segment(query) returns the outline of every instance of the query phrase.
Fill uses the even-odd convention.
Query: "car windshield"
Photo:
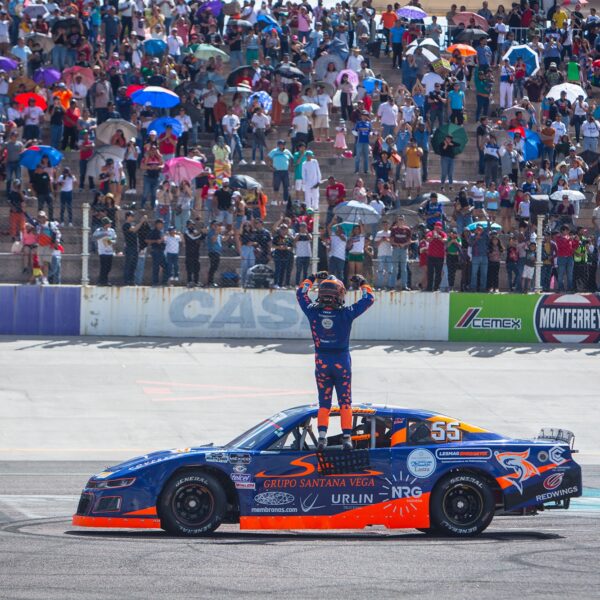
[[[304,407],[299,407],[286,410],[278,413],[267,419],[262,421],[224,446],[230,448],[238,448],[248,450],[255,449],[261,446],[263,442],[275,435],[282,436],[292,424],[296,422],[299,414],[307,412]]]

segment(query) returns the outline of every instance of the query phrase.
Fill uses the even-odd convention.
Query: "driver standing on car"
[[[352,276],[352,281],[358,285],[362,293],[361,297],[354,305],[347,307],[343,305],[346,291],[344,284],[334,276],[322,271],[305,279],[297,290],[297,300],[303,312],[308,318],[315,347],[315,374],[319,399],[318,424],[319,437],[317,451],[323,451],[327,444],[327,431],[334,387],[340,408],[341,429],[343,434],[342,445],[344,450],[352,450],[351,369],[351,359],[349,349],[349,341],[353,320],[365,312],[375,302],[372,290],[361,275]],[[317,303],[313,303],[309,296],[310,289],[317,278],[319,282]]]

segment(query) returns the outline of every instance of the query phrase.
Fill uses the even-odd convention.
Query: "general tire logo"
[[[563,472],[559,472],[551,475],[546,478],[543,483],[543,487],[547,490],[553,490],[557,488],[561,485],[563,480],[564,474]]]
[[[534,323],[537,336],[541,342],[560,343],[598,343],[600,339],[600,297],[596,295],[566,294],[549,294],[541,297],[535,308]]]
[[[254,501],[259,504],[270,506],[282,506],[290,504],[294,501],[294,495],[284,492],[263,492],[258,494],[254,497]]]
[[[521,330],[523,321],[519,318],[505,317],[481,317],[477,316],[482,312],[482,307],[470,307],[465,312],[458,320],[454,327],[456,329],[494,330]]]

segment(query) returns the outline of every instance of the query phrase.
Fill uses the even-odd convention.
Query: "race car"
[[[392,529],[415,528],[427,533],[469,537],[485,530],[496,514],[534,514],[542,509],[569,508],[570,498],[582,495],[581,467],[573,460],[573,433],[562,429],[545,429],[533,440],[511,439],[438,413],[390,406],[364,404],[353,406],[353,450],[342,450],[338,408],[332,410],[326,450],[317,453],[316,423],[318,406],[308,405],[287,409],[261,422],[221,448],[210,445],[154,452],[122,463],[89,478],[72,521],[74,526],[163,529],[173,534],[196,536],[211,534],[223,523],[238,523],[243,530],[358,529],[378,525]]]

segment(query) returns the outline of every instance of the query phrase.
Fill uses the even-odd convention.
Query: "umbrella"
[[[167,49],[167,43],[161,39],[148,39],[144,41],[143,46],[144,53],[149,56],[160,57],[164,55]]]
[[[320,85],[324,87],[325,93],[332,97],[335,92],[335,89],[333,85],[327,82],[321,81],[315,81],[312,83],[306,84],[303,88],[303,95],[308,88],[316,89]]]
[[[43,17],[48,14],[48,10],[46,5],[40,4],[30,4],[23,9],[23,13],[30,17],[30,18],[35,19],[39,16]]]
[[[6,57],[1,56],[3,57],[0,57],[0,69],[4,70],[5,71],[11,71],[17,69],[18,65],[17,61],[14,60]]]
[[[192,181],[197,177],[204,172],[204,167],[201,162],[185,157],[177,157],[166,161],[163,171],[169,178],[171,180],[177,183],[181,183],[183,181]]]
[[[296,113],[310,113],[314,111],[319,109],[320,107],[319,105],[312,103],[308,102],[310,103],[305,103],[298,106],[294,109],[295,114]]]
[[[245,81],[251,83],[253,79],[256,74],[256,70],[250,66],[242,66],[230,72],[225,83],[229,86],[235,86]]]
[[[172,130],[176,137],[180,137],[183,132],[183,127],[181,123],[177,119],[170,117],[161,117],[156,119],[149,124],[147,128],[148,132],[149,131],[155,130],[159,136],[166,131],[166,126],[171,126]]]
[[[45,53],[49,52],[55,46],[52,36],[40,33],[32,33],[25,36],[26,41],[33,45],[38,44]]]
[[[596,59],[598,60],[593,61],[592,66],[594,68],[600,68],[600,59]]]
[[[213,46],[210,44],[199,44],[194,52],[194,56],[199,59],[204,60],[208,60],[213,57],[219,57],[225,62],[229,62],[230,58],[228,54],[222,50]]]
[[[242,85],[237,86],[227,87],[224,91],[225,94],[246,93],[252,94],[252,89],[248,86]]]
[[[524,131],[523,158],[527,161],[534,160],[539,158],[541,140],[538,134],[531,130],[528,129]],[[508,131],[508,134],[511,138],[514,138],[514,130]]]
[[[53,24],[51,30],[53,34],[59,29],[69,30],[73,27],[80,27],[80,23],[78,19],[74,17],[70,17],[58,20]]]
[[[369,94],[373,93],[375,87],[382,88],[383,81],[372,77],[368,77],[363,80],[362,84],[367,93]]]
[[[8,95],[12,96],[18,93],[26,92],[30,92],[36,89],[36,83],[31,79],[25,76],[21,76],[16,78],[9,84]]]
[[[283,78],[292,79],[303,79],[305,76],[303,72],[299,69],[291,65],[281,64],[275,71],[275,73],[280,74]]]
[[[240,19],[231,19],[228,21],[228,25],[231,25],[250,29],[253,28],[253,27],[252,23],[246,20]]]
[[[257,189],[262,187],[259,181],[247,175],[233,175],[230,179],[229,184],[232,189],[243,189],[250,190]]]
[[[411,20],[421,20],[425,19],[428,15],[425,11],[415,6],[407,5],[397,10],[396,13],[397,16]]]
[[[448,123],[437,129],[434,133],[432,139],[432,146],[435,152],[439,155],[442,142],[447,135],[451,136],[454,143],[458,144],[458,146],[454,148],[454,154],[455,156],[463,152],[466,146],[468,139],[466,132],[464,128],[454,124]]]
[[[420,47],[414,46],[406,51],[405,55],[412,55],[416,54],[417,50],[420,50],[421,55],[425,57],[429,62],[433,62],[439,59],[439,48],[437,54],[429,48],[425,47]]]
[[[533,50],[529,45],[518,45],[517,46],[513,46],[506,52],[502,58],[502,60],[508,59],[511,65],[515,64],[520,57],[525,63],[527,76],[532,76],[539,70],[540,66],[538,53]]]
[[[170,108],[178,105],[180,102],[179,96],[173,92],[160,86],[148,86],[135,92],[130,96],[134,103],[143,105],[149,102],[152,107],[157,108]]]
[[[46,86],[50,86],[58,82],[61,78],[61,72],[56,69],[52,68],[39,68],[34,72],[33,76],[33,80],[38,84]]]
[[[259,15],[257,18],[257,22],[262,29],[270,28],[271,29],[275,29],[280,35],[282,32],[281,28],[278,23],[275,19],[267,15]]]
[[[470,231],[474,231],[479,225],[485,229],[489,226],[487,221],[478,221],[467,225],[466,229]],[[497,223],[489,223],[491,231],[502,231],[502,226]]]
[[[87,169],[87,173],[89,176],[96,177],[98,176],[107,159],[111,158],[115,161],[123,161],[125,154],[125,148],[121,148],[116,146],[106,145],[104,146],[97,147],[94,153],[88,162]]]
[[[35,102],[35,106],[39,107],[43,110],[47,110],[47,102],[43,97],[38,94],[29,92],[30,93],[25,93],[17,94],[13,99],[23,108],[27,106],[32,98]]]
[[[551,97],[555,99],[559,99],[561,92],[566,91],[567,95],[567,99],[572,103],[574,103],[580,95],[584,97],[584,99],[587,98],[587,94],[584,89],[580,86],[575,84],[569,83],[564,83],[557,85],[553,86],[546,95],[547,98]]]
[[[335,54],[330,54],[322,54],[315,62],[315,75],[317,79],[322,79],[327,72],[328,65],[332,62],[335,66],[335,70],[339,71],[345,68],[345,62],[339,55]]]
[[[83,85],[88,89],[94,84],[95,80],[93,72],[91,68],[85,67],[74,66],[66,69],[62,72],[63,81],[68,85],[73,83],[77,75],[81,76]]]
[[[123,119],[109,119],[97,127],[96,133],[96,137],[98,141],[104,144],[110,145],[112,137],[118,130],[122,130],[125,138],[127,140],[133,137],[136,137],[138,133],[136,127],[131,123]]]
[[[440,51],[439,45],[434,39],[430,38],[426,38],[422,40],[415,40],[408,45],[408,48],[415,47],[425,47],[429,48],[433,51]]]
[[[223,3],[219,0],[209,0],[202,3],[199,7],[197,11],[198,15],[208,10],[210,12],[216,17],[219,16],[222,11],[222,5]]]
[[[447,52],[452,54],[456,51],[458,51],[462,57],[476,56],[477,52],[473,47],[467,44],[462,44],[458,43],[452,45],[447,48]]]
[[[443,205],[451,204],[454,202],[450,198],[439,192],[435,192],[437,193],[437,200],[438,204]],[[417,197],[416,200],[419,204],[423,203],[430,199],[430,193],[425,193]]]
[[[470,28],[466,28],[455,37],[457,42],[468,42],[479,39],[488,37],[487,32],[480,29]]]
[[[130,98],[131,98],[134,92],[145,89],[143,85],[136,84],[132,84],[126,87],[126,96]]]
[[[557,191],[550,195],[550,199],[560,201],[564,195],[568,196],[570,202],[576,202],[585,200],[586,198],[585,194],[579,191],[575,190],[565,190],[561,191]]]
[[[271,110],[273,101],[271,96],[265,91],[261,91],[252,94],[248,98],[248,105],[251,105],[254,100],[257,99],[259,103],[267,113]]]
[[[378,223],[382,217],[374,208],[367,204],[353,200],[338,204],[334,209],[334,214],[342,219],[343,221],[351,223],[361,223],[366,225],[370,225]]]
[[[341,70],[336,78],[336,82],[339,86],[344,75],[348,75],[348,80],[354,88],[358,87],[359,83],[359,79],[357,73],[349,69]]]
[[[520,112],[524,113],[524,108],[518,105],[516,105],[509,108],[503,110],[502,115],[506,117],[508,121],[509,121],[516,117],[516,113],[520,111]]]
[[[50,166],[56,166],[61,162],[63,155],[59,150],[49,146],[32,146],[20,153],[20,165],[30,170],[35,169],[41,161],[44,156],[48,157]]]
[[[463,24],[466,26],[472,25],[471,21],[472,19],[476,27],[486,31],[489,29],[489,24],[487,20],[482,16],[472,12],[464,11],[466,12],[458,12],[453,16],[452,20],[455,25]]]

